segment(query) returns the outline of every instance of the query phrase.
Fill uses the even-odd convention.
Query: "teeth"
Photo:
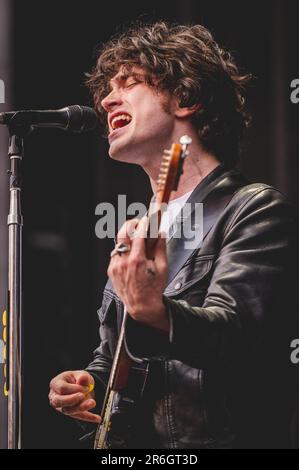
[[[132,120],[132,117],[126,114],[123,114],[119,115],[114,118],[113,119],[111,123],[112,128],[114,129],[118,126],[116,126],[116,122],[120,120],[125,120],[129,122]]]

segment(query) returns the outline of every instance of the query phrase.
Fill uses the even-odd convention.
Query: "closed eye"
[[[128,84],[127,83],[126,88],[130,88],[133,87],[133,86],[138,84],[139,83],[141,82],[132,82]]]

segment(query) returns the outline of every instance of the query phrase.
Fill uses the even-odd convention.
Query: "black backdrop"
[[[126,194],[129,201],[148,201],[150,189],[146,178],[139,168],[116,163],[109,160],[105,141],[95,134],[82,136],[70,135],[57,131],[37,131],[27,138],[24,165],[24,290],[25,346],[24,448],[68,448],[77,446],[76,438],[79,431],[72,421],[55,413],[48,405],[47,396],[49,379],[62,370],[82,368],[86,365],[97,342],[97,310],[105,280],[111,241],[97,239],[94,232],[96,220],[95,207],[101,200],[116,203],[117,194]],[[252,72],[256,78],[249,92],[250,105],[254,115],[253,125],[247,135],[242,166],[249,177],[275,185],[285,192],[297,203],[299,198],[296,172],[298,143],[297,131],[299,105],[290,104],[290,82],[299,75],[297,51],[298,36],[294,1],[208,1],[174,0],[170,3],[153,0],[138,2],[102,2],[95,0],[75,1],[67,0],[15,0],[13,17],[14,81],[15,109],[61,107],[68,104],[88,104],[89,97],[83,85],[84,73],[89,70],[94,62],[96,46],[107,39],[120,26],[137,18],[147,20],[165,19],[198,22],[212,29],[218,41],[232,50],[245,70]]]

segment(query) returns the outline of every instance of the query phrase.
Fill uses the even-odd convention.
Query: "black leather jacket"
[[[211,215],[214,205],[205,204],[207,197],[215,201],[224,196],[233,196],[205,238],[200,249],[195,251],[166,288],[164,299],[171,322],[170,337],[163,336],[154,330],[131,319],[127,324],[126,339],[128,351],[134,359],[147,358],[150,362],[150,374],[139,413],[139,428],[133,448],[281,448],[288,447],[288,428],[291,410],[290,357],[290,341],[297,336],[293,329],[295,313],[292,304],[292,272],[294,220],[292,207],[278,190],[264,184],[249,184],[237,170],[227,170],[221,164],[197,186],[197,202],[203,202],[204,220]],[[99,311],[101,343],[87,369],[95,377],[99,406],[110,369],[122,316],[123,308],[109,281],[104,292],[102,305]],[[172,240],[168,244],[169,264],[175,262],[177,250],[184,249],[182,243]]]

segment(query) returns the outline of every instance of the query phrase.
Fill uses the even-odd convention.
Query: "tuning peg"
[[[166,180],[165,175],[164,178],[161,174],[157,182],[159,184],[164,184]]]
[[[180,143],[181,145],[185,145],[187,146],[191,144],[192,142],[192,138],[190,136],[186,135],[185,135],[180,138]]]

